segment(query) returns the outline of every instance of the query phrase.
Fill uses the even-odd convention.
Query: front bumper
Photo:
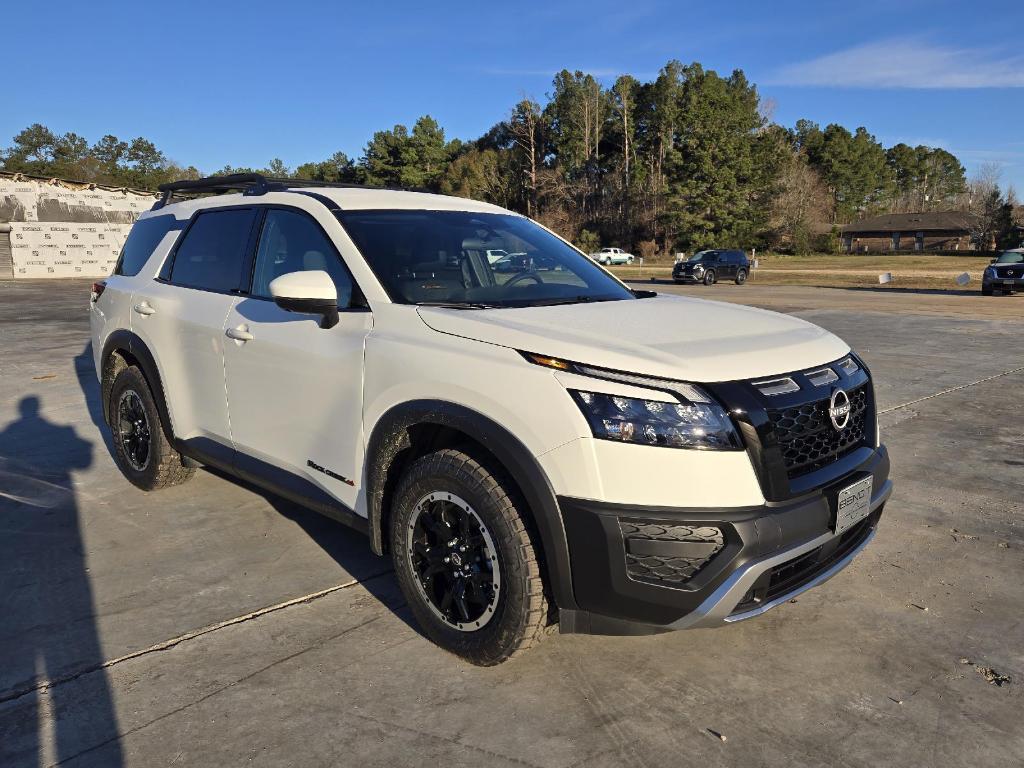
[[[702,281],[704,276],[703,271],[698,275],[691,272],[673,272],[672,277],[674,281],[681,282],[697,283]]]
[[[983,287],[999,290],[1024,291],[1024,277],[990,277],[986,275],[983,278]]]
[[[887,451],[883,446],[870,451],[855,469],[821,488],[784,502],[772,502],[756,507],[720,509],[640,508],[565,497],[559,498],[569,545],[573,586],[579,609],[560,611],[560,629],[563,633],[648,634],[686,628],[715,626],[751,618],[830,578],[848,565],[872,539],[885,503],[892,492]],[[720,530],[722,535],[711,547],[717,550],[691,578],[674,584],[637,577],[635,568],[627,565],[628,550],[625,532],[650,525],[698,531]],[[832,529],[839,490],[869,475],[874,479],[869,516],[837,537]],[[670,552],[662,542],[646,543],[657,551]]]

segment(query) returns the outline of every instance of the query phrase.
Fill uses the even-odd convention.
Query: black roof
[[[845,234],[853,234],[873,232],[945,231],[958,230],[967,233],[975,226],[978,217],[974,214],[964,211],[939,211],[930,212],[885,214],[867,218],[842,226],[841,231]]]

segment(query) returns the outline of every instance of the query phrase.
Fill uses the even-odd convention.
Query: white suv
[[[366,532],[373,552],[390,555],[409,606],[431,639],[477,664],[495,664],[532,645],[556,621],[563,632],[634,634],[739,621],[760,613],[840,571],[871,540],[890,490],[888,452],[879,444],[872,382],[864,364],[834,335],[799,319],[755,309],[631,290],[558,236],[524,217],[485,203],[431,194],[286,182],[244,175],[168,184],[162,200],[133,227],[113,276],[94,286],[91,308],[93,349],[118,465],[130,482],[148,491],[187,480],[201,463],[219,468]],[[530,255],[523,272],[507,274],[492,271],[487,253],[498,249]],[[535,271],[538,262],[557,264],[557,270]]]

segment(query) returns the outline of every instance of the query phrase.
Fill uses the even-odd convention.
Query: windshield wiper
[[[582,303],[603,302],[620,300],[614,297],[598,297],[582,295],[570,298],[546,300],[531,302],[530,306],[552,306]]]
[[[434,301],[422,301],[415,304],[417,306],[440,308],[463,309],[481,309],[498,308],[500,305],[482,303],[478,302],[456,302]]]

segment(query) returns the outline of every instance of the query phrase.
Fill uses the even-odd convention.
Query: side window
[[[269,285],[276,277],[296,271],[323,270],[330,275],[337,289],[339,307],[345,308],[351,305],[353,281],[336,250],[317,223],[307,215],[301,212],[279,209],[272,209],[267,212],[259,242],[252,283],[251,295],[267,298],[271,297]]]
[[[172,215],[163,215],[138,220],[133,226],[123,246],[113,274],[128,276],[134,276],[138,274],[157,246],[169,231],[180,229],[179,221]]]
[[[220,291],[227,291],[238,288],[240,284],[245,253],[255,216],[255,209],[231,209],[222,211],[212,210],[200,213],[187,231],[176,252],[170,276],[170,282],[181,286]]]

